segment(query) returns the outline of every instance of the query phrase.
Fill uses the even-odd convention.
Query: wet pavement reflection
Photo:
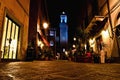
[[[58,60],[54,61],[40,61],[24,62],[1,62],[0,65],[0,80],[119,80],[120,78],[120,64],[116,63],[95,64],[93,63],[79,63],[63,60]]]

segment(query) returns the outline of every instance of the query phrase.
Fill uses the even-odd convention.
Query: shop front
[[[17,59],[17,53],[18,45],[19,35],[19,31],[20,27],[13,21],[8,17],[6,15],[5,19],[3,33],[2,41],[1,50],[1,59]]]

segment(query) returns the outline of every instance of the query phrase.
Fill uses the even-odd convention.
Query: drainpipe
[[[111,39],[112,38],[113,40],[113,34],[114,36],[113,29],[111,17],[111,13],[110,10],[109,0],[107,0],[107,4],[108,12],[108,16],[109,20],[112,33]]]

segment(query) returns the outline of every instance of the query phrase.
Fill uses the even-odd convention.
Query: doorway
[[[102,36],[100,36],[96,38],[96,42],[97,48],[98,53],[101,51],[103,46],[102,45],[103,40],[102,42]]]
[[[18,47],[19,29],[20,28],[13,20],[6,16],[5,19],[3,28],[3,32],[2,41],[1,48],[2,54],[1,59],[17,59],[17,51]]]

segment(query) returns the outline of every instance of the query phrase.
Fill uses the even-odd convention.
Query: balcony
[[[100,32],[104,27],[104,26],[106,23],[108,19],[108,17],[100,16],[94,16],[93,18],[86,29],[85,28],[85,32],[89,34],[90,36],[94,36]]]

